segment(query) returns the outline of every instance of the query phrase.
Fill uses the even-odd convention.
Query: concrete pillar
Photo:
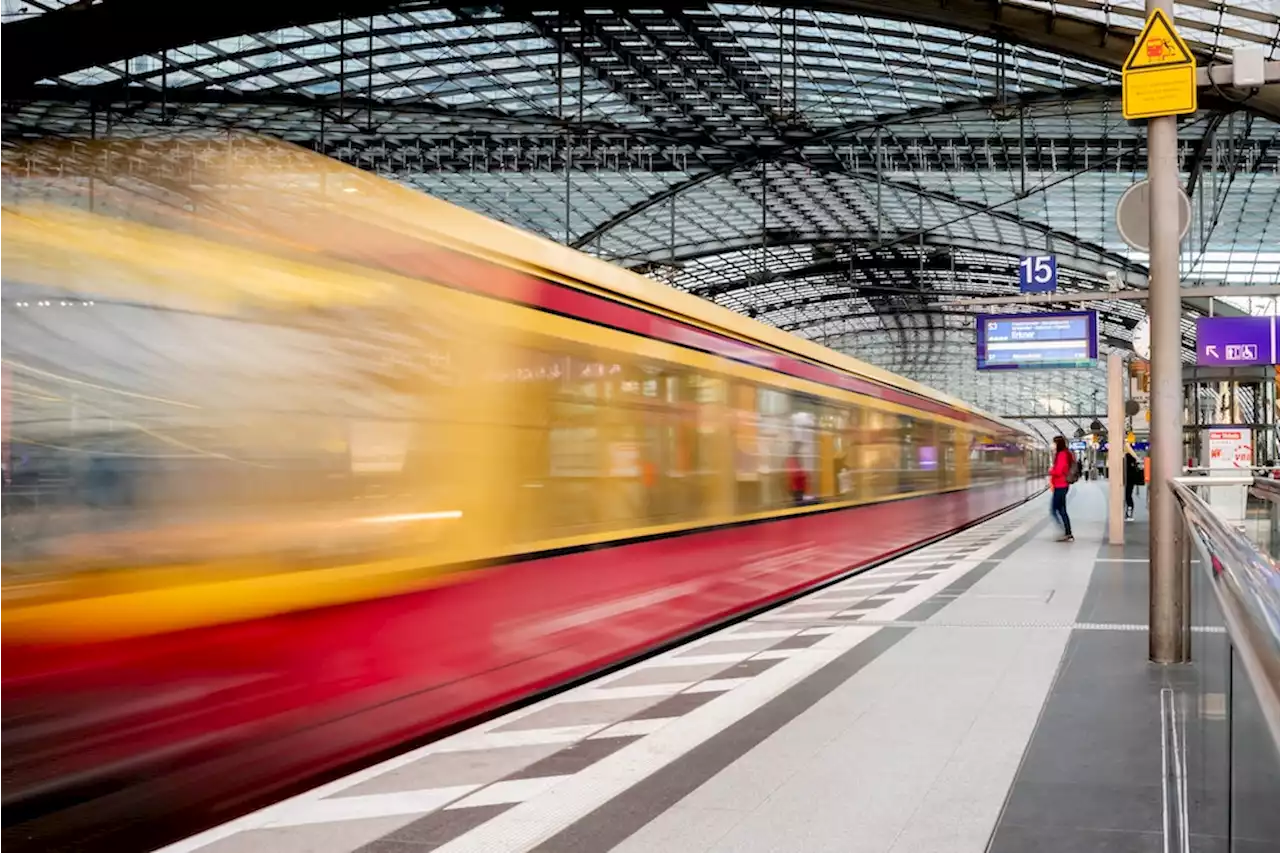
[[[1123,545],[1125,528],[1123,498],[1124,490],[1125,404],[1125,364],[1119,353],[1113,352],[1107,358],[1107,428],[1109,444],[1107,465],[1109,481],[1108,528],[1108,540],[1111,545]]]
[[[1150,593],[1149,658],[1156,663],[1173,663],[1185,660],[1182,637],[1184,600],[1183,568],[1179,538],[1180,512],[1169,481],[1180,473],[1182,464],[1182,412],[1179,253],[1179,176],[1176,117],[1160,117],[1148,121],[1148,165],[1150,217],[1149,310],[1151,321],[1151,374]],[[1159,8],[1174,20],[1173,0],[1146,0],[1147,15]]]

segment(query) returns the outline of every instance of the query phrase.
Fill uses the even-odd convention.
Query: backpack
[[[1066,476],[1067,483],[1070,485],[1078,482],[1081,474],[1081,469],[1079,461],[1074,455],[1071,455],[1069,467]]]

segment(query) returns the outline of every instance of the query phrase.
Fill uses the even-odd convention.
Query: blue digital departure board
[[[1091,311],[1051,313],[1028,313],[1008,315],[977,315],[977,367],[981,370],[1005,370],[1009,369],[1091,367],[1096,365],[1098,356],[1097,314]]]

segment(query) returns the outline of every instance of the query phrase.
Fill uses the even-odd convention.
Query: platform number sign
[[[1020,293],[1043,293],[1055,291],[1057,286],[1057,271],[1056,256],[1031,256],[1020,258],[1018,265],[1018,274]]]

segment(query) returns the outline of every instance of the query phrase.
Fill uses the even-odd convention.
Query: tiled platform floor
[[[1046,842],[1035,817],[1050,792],[1036,787],[1037,742],[1061,739],[1052,728],[1054,698],[1082,636],[1096,637],[1114,654],[1114,638],[1141,644],[1144,636],[1126,607],[1107,612],[1106,598],[1090,585],[1104,565],[1111,583],[1147,572],[1137,556],[1116,558],[1102,543],[1105,484],[1084,483],[1071,496],[1077,542],[1054,543],[1045,497],[968,531],[680,648],[167,848],[171,851],[318,853],[462,853],[466,851],[743,851],[978,851],[1023,849],[1023,835],[1040,850],[1076,849]]]

